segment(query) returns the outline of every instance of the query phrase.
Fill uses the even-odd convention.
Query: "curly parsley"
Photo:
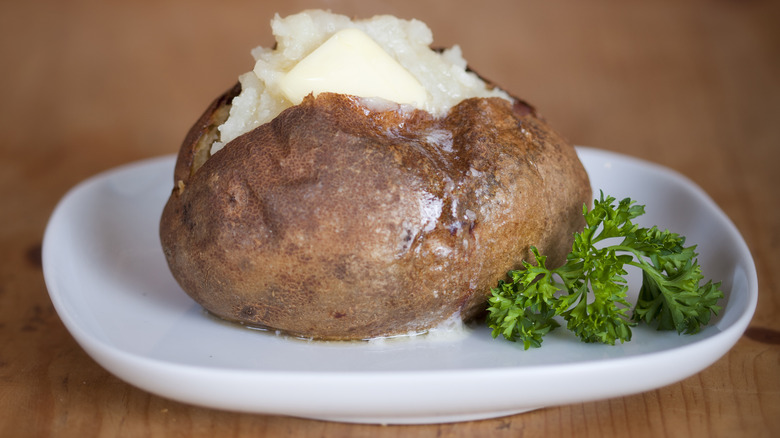
[[[696,258],[695,246],[685,246],[685,237],[655,228],[642,228],[631,221],[645,212],[644,207],[627,198],[614,205],[615,197],[605,197],[602,191],[592,210],[583,207],[586,225],[582,232],[575,234],[574,242],[565,264],[555,269],[546,268],[546,257],[531,247],[536,263],[523,262],[523,269],[508,272],[512,281],[500,281],[489,299],[488,320],[494,338],[500,335],[511,341],[522,341],[525,349],[541,346],[543,336],[561,325],[554,317],[560,317],[566,322],[566,326],[584,342],[596,342],[614,345],[616,341],[625,342],[631,339],[631,328],[642,322],[654,325],[660,330],[675,330],[679,333],[694,334],[722,309],[716,304],[723,296],[719,283],[708,282],[702,286],[703,275]],[[643,281],[635,307],[629,316],[630,304],[627,300],[626,265],[642,269]]]

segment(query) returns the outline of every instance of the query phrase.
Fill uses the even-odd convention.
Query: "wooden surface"
[[[5,2],[0,19],[0,202],[0,436],[262,436],[285,437],[333,436],[412,437],[533,436],[780,436],[780,206],[780,25],[780,6],[777,1],[596,2],[485,1],[477,2],[425,1],[362,2],[337,0],[318,3],[301,1],[157,2],[40,1]],[[86,177],[126,162],[176,152],[183,135],[210,100],[251,67],[250,48],[272,43],[268,23],[274,12],[289,14],[307,7],[322,7],[359,16],[387,13],[422,19],[432,27],[438,45],[460,44],[471,65],[507,89],[535,104],[553,125],[573,142],[641,157],[681,171],[708,192],[740,229],[757,261],[760,292],[759,307],[747,332],[730,353],[698,375],[658,390],[622,398],[543,409],[517,416],[457,424],[413,426],[363,426],[260,415],[248,415],[198,408],[152,396],[113,377],[86,355],[64,328],[50,302],[42,276],[40,254],[42,234],[53,207],[69,188]]]

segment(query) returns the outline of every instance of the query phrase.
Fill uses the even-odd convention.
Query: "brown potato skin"
[[[582,210],[591,200],[589,179],[572,146],[550,129],[528,104],[495,98],[463,100],[446,117],[435,118],[425,111],[368,111],[357,97],[326,93],[305,99],[301,104],[287,109],[271,122],[235,139],[201,164],[196,157],[204,155],[198,142],[220,122],[215,114],[239,91],[235,88],[216,100],[190,131],[177,158],[174,189],[160,219],[160,238],[170,269],[182,288],[207,310],[223,318],[307,338],[342,340],[363,339],[425,331],[457,314],[465,320],[483,311],[491,289],[530,254],[529,246],[537,246],[552,266],[562,263],[571,248],[573,234],[584,226]]]

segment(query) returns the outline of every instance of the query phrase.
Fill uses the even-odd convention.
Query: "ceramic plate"
[[[757,303],[757,281],[754,263],[746,245],[735,226],[702,190],[680,175],[662,167],[614,153],[583,147],[577,149],[592,179],[593,188],[619,198],[630,196],[648,207],[639,222],[644,225],[656,224],[687,236],[689,243],[697,244],[704,276],[722,282],[725,295],[722,312],[699,335],[689,336],[637,327],[632,341],[618,346],[582,344],[561,328],[547,336],[541,349],[522,351],[522,345],[492,339],[486,326],[468,327],[411,338],[349,343],[304,341],[224,323],[208,315],[183,292],[169,273],[158,239],[158,219],[172,186],[173,156],[142,161],[97,175],[69,191],[55,210],[46,231],[43,252],[44,272],[51,299],[63,323],[91,357],[114,375],[148,392],[186,403],[227,410],[362,423],[405,424],[461,421],[503,416],[543,407],[616,397],[651,390],[686,378],[710,366],[733,346],[748,325]],[[635,285],[641,274],[631,272],[629,280]]]

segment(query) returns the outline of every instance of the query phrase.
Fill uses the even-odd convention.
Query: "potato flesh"
[[[234,99],[228,120],[219,127],[220,139],[214,143],[211,152],[215,153],[231,140],[271,120],[283,110],[293,105],[280,89],[280,80],[298,63],[338,31],[349,28],[356,28],[366,33],[394,59],[413,75],[427,91],[428,99],[413,107],[441,116],[463,99],[473,97],[498,97],[511,99],[505,92],[489,86],[475,74],[467,70],[465,61],[458,45],[439,53],[430,49],[433,39],[430,29],[423,23],[417,20],[402,20],[395,17],[384,15],[365,20],[353,20],[345,16],[317,10],[311,10],[283,18],[276,16],[270,25],[276,38],[276,47],[272,49],[258,47],[251,52],[256,61],[253,71],[239,76],[242,92]]]

